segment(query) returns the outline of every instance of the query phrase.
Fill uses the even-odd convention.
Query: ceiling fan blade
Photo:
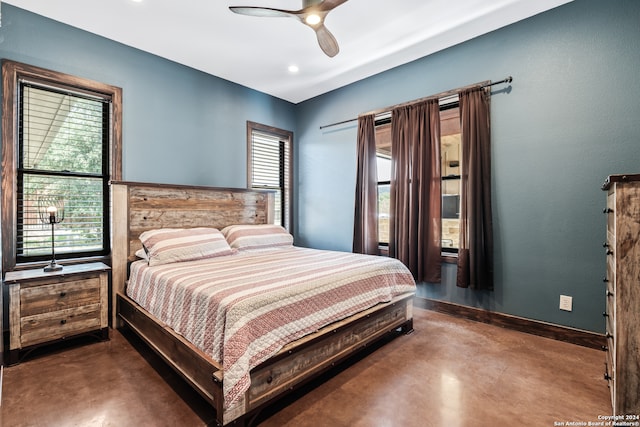
[[[295,18],[315,31],[319,45],[326,55],[333,57],[339,53],[339,47],[336,39],[333,35],[324,25],[324,18],[334,8],[344,3],[349,0],[312,0],[303,1],[303,8],[299,10],[287,10],[271,8],[246,6],[228,7],[233,12],[239,14],[260,17],[291,17]],[[312,22],[309,18],[315,15],[316,20]]]
[[[291,11],[278,9],[261,7],[228,7],[233,12],[244,15],[260,17],[297,17],[295,12]]]
[[[337,41],[331,32],[322,24],[316,27],[312,27],[316,33],[318,42],[321,48],[329,57],[333,57],[339,53],[339,47]]]
[[[324,0],[320,5],[320,7],[324,10],[331,10],[344,3],[349,0]]]

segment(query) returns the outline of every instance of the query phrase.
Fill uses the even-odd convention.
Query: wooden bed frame
[[[135,259],[135,252],[142,247],[138,236],[146,230],[167,227],[181,228],[205,226],[220,228],[234,224],[259,224],[271,222],[273,212],[273,193],[238,189],[124,182],[111,182],[113,219],[112,264],[112,327],[127,326],[138,335],[171,366],[215,408],[218,425],[244,425],[250,423],[264,406],[312,379],[371,343],[391,333],[413,331],[413,293],[400,295],[391,302],[379,305],[321,329],[286,346],[276,355],[251,371],[251,386],[237,405],[230,408],[223,408],[222,383],[224,379],[222,366],[157,319],[125,295],[129,263]]]

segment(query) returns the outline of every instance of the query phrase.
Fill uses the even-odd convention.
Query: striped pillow
[[[143,232],[139,237],[148,256],[149,266],[159,265],[178,262],[196,260],[220,256],[229,255],[235,252],[229,246],[221,232],[214,228],[200,228],[182,229],[164,228]]]
[[[226,227],[221,231],[225,237],[231,248],[241,250],[247,249],[264,248],[282,246],[293,246],[293,236],[289,233],[282,226],[270,224],[263,224],[261,225],[234,225]]]

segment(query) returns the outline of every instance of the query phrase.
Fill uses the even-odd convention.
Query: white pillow
[[[141,259],[147,260],[148,262],[148,257],[147,253],[144,248],[140,248],[142,249],[138,249],[135,253],[135,256]]]
[[[147,255],[150,266],[209,258],[233,254],[234,252],[218,229],[201,227],[200,228],[180,229],[166,228],[146,231],[139,236]]]
[[[231,248],[240,250],[262,248],[285,246],[293,246],[293,236],[289,233],[282,226],[271,224],[262,224],[260,225],[234,225],[223,228],[222,232]]]

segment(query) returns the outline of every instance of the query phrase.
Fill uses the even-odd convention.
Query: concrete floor
[[[608,388],[603,378],[604,352],[416,308],[414,312],[414,334],[400,336],[341,369],[337,369],[262,413],[256,422],[263,427],[347,426],[351,427],[426,426],[553,426],[561,423],[598,421],[598,416],[611,413]],[[18,365],[5,368],[0,419],[0,425],[7,427],[32,426],[155,426],[198,426],[215,425],[210,407],[134,336],[127,332],[111,331],[111,341],[78,343],[53,351],[49,349],[35,353]]]

